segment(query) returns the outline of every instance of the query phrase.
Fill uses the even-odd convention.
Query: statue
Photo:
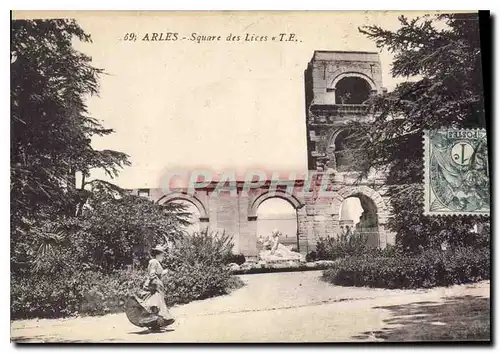
[[[260,236],[258,241],[262,244],[262,249],[259,254],[260,260],[267,261],[294,260],[298,260],[304,263],[305,259],[302,254],[292,251],[291,248],[284,245],[279,242],[279,238],[282,233],[275,228],[269,237],[264,238]]]

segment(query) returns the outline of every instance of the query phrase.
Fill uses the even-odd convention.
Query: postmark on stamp
[[[425,202],[424,207],[424,214],[429,215],[490,215],[490,183],[488,165],[488,157],[486,131],[482,129],[442,129],[440,130],[429,130],[424,133]]]

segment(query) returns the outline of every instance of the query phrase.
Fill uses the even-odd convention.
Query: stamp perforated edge
[[[432,192],[430,189],[430,167],[429,163],[430,157],[430,150],[429,129],[423,130],[423,137],[424,151],[423,155],[424,161],[424,210],[423,214],[426,216],[443,216],[447,217],[460,216],[482,216],[486,217],[490,216],[490,212],[459,212],[455,211],[443,212],[435,212],[429,211],[430,199],[430,192]],[[441,128],[439,129],[432,129],[432,131],[447,131],[451,130],[458,131],[480,131],[486,133],[486,129],[482,128],[469,128],[465,129],[463,128],[459,129],[455,128]],[[491,201],[491,194],[490,196],[490,203]],[[489,144],[489,141],[486,142]]]
[[[424,144],[423,148],[424,154],[423,152],[424,176],[424,215],[427,216],[434,214],[429,212],[429,208],[428,206],[430,202],[430,192],[429,188],[430,186],[429,177],[430,179],[429,170],[429,152],[430,154],[429,147],[429,130],[424,130],[423,135],[423,144]]]

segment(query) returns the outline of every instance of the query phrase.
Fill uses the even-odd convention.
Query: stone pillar
[[[316,244],[319,237],[324,238],[326,233],[326,217],[324,214],[314,215],[314,247]]]
[[[205,218],[200,212],[199,226],[200,232],[204,231],[206,228],[210,232],[212,228],[212,224],[210,219],[211,217],[209,203],[209,199],[208,192],[204,190],[202,191],[196,191],[195,195],[194,195],[201,203],[204,207],[206,211],[206,213]]]
[[[238,251],[248,258],[257,257],[258,253],[257,248],[257,220],[252,218],[250,220],[248,212],[250,200],[248,194],[244,193],[238,193],[239,222],[240,236],[239,247]]]
[[[305,206],[297,210],[297,226],[299,241],[299,252],[305,255],[308,247],[308,239],[310,231],[310,224],[306,210]]]
[[[384,247],[388,245],[395,245],[396,239],[396,233],[389,230],[387,226],[388,219],[389,217],[392,213],[392,208],[391,206],[389,197],[383,196],[382,198],[384,206],[385,206],[383,212],[380,212],[379,221],[383,227],[385,241],[385,245]],[[383,192],[384,193],[388,192],[386,188]]]
[[[380,248],[384,249],[388,245],[395,245],[395,234],[388,229],[387,224],[391,208],[390,209],[389,199],[386,197],[382,197],[378,196],[375,200],[379,201],[379,205],[383,205],[383,207],[379,207],[377,215],[378,220],[379,236],[380,239],[379,244]]]
[[[316,237],[314,225],[315,205],[315,201],[311,195],[307,195],[305,198],[305,205],[303,208],[303,216],[305,220],[305,224],[306,240],[303,247],[301,248],[301,252],[305,254],[305,253],[310,251],[315,250],[316,244]]]
[[[382,249],[385,249],[387,245],[387,241],[386,234],[385,224],[379,224],[378,227],[379,238],[378,241],[378,247]]]
[[[329,228],[327,231],[326,237],[335,238],[340,234],[340,226],[339,215],[337,214],[331,214],[329,218]]]
[[[242,254],[247,258],[255,259],[258,257],[257,240],[257,218],[247,219],[247,224],[246,228],[245,233],[242,237],[241,247],[240,249]]]
[[[396,233],[391,231],[387,229],[385,230],[386,236],[386,245],[390,245],[394,246],[396,243]]]
[[[326,77],[327,79],[327,64],[322,62],[317,62],[319,63],[314,63],[313,67],[312,76],[313,84],[312,89],[314,93],[314,100],[320,104],[325,104],[325,100],[327,84]]]
[[[208,226],[210,231],[218,231],[223,229],[219,229],[218,224],[218,216],[217,218],[218,212],[217,213],[218,205],[218,200],[217,196],[213,194],[209,194],[207,200],[208,209],[207,211],[209,219],[209,223]]]
[[[212,203],[216,202],[217,224],[217,231],[225,231],[225,233],[233,237],[234,248],[240,250],[239,227],[239,216],[238,197],[235,197],[228,192],[220,192],[218,193],[212,193],[211,198]]]

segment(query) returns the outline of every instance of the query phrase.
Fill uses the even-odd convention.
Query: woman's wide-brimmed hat
[[[165,248],[159,245],[157,245],[157,246],[151,249],[151,253],[154,254],[165,253]]]

